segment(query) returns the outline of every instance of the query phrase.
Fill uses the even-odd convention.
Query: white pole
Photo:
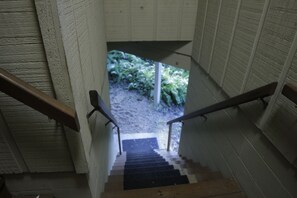
[[[155,65],[155,77],[154,94],[154,103],[156,107],[160,102],[161,92],[161,70],[162,64],[160,62],[156,62]]]

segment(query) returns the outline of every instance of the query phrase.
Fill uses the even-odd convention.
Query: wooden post
[[[154,103],[156,107],[160,102],[161,94],[161,70],[162,64],[160,62],[156,62],[155,65],[155,77],[154,94]]]
[[[170,151],[171,138],[172,128],[172,123],[170,123],[169,126],[168,141],[167,146],[167,151]]]

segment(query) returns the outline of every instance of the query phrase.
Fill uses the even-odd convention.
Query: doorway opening
[[[160,149],[165,149],[167,145],[168,127],[166,123],[170,120],[183,115],[188,83],[189,71],[162,63],[157,62],[120,51],[113,50],[108,53],[107,60],[107,66],[110,84],[110,91],[111,111],[118,122],[121,129],[122,139],[135,139],[157,137]],[[171,148],[177,152],[180,136],[181,124],[177,123],[173,128]]]

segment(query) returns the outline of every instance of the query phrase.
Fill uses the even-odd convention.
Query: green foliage
[[[111,81],[116,83],[120,82],[124,82],[128,83],[128,89],[131,90],[133,89],[139,91],[143,95],[150,97],[153,97],[154,83],[155,67],[152,61],[143,59],[130,54],[118,51],[112,51],[108,53],[107,62],[108,71]],[[161,89],[161,97],[164,102],[169,106],[173,104],[178,105],[183,105],[185,101],[186,94],[188,82],[189,72],[182,69],[177,68],[167,65],[163,64],[162,72]]]

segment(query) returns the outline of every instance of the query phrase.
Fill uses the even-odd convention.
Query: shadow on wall
[[[166,41],[162,42],[109,42],[107,45],[108,51],[115,50],[123,51],[127,53],[133,54],[141,57],[153,60],[157,62],[161,62],[188,70],[190,69],[191,60],[192,46],[192,42],[183,41],[179,41],[169,42]]]

